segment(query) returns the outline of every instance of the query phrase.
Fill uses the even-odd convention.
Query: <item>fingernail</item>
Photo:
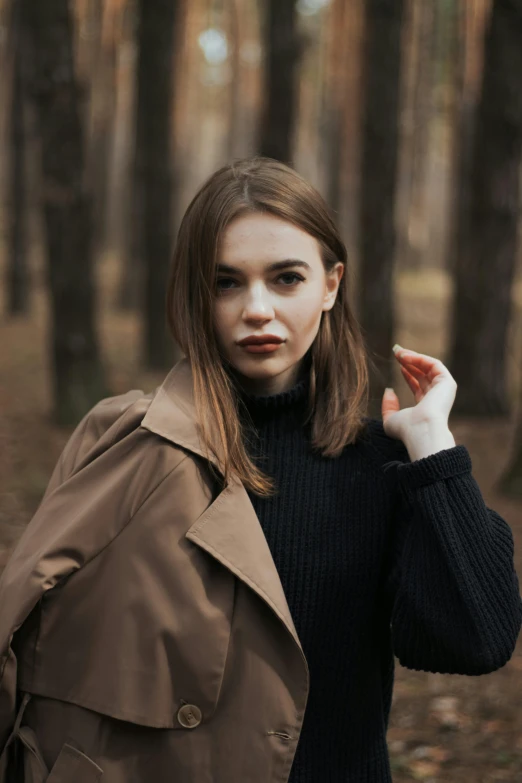
[[[385,393],[390,394],[395,394],[394,389],[391,387],[386,387],[385,389]]]
[[[393,352],[396,352],[400,350],[403,350],[401,346],[399,344],[395,344],[392,349]]]

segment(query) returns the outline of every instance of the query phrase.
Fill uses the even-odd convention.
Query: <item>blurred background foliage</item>
[[[164,307],[166,274],[179,220],[197,188],[218,166],[240,157],[261,153],[290,163],[319,189],[333,210],[348,248],[354,279],[352,298],[375,367],[371,379],[371,414],[379,417],[383,388],[394,384],[403,405],[411,405],[411,394],[398,374],[390,351],[394,342],[442,358],[459,385],[450,428],[472,453],[474,472],[485,494],[513,526],[517,541],[522,524],[522,279],[520,256],[522,121],[522,0],[107,0],[0,0],[0,336],[0,527],[4,559],[38,503],[60,449],[79,418],[103,396],[157,385],[180,355],[167,334]],[[477,682],[399,671],[390,738],[397,780],[522,780],[522,725],[513,701],[521,682],[520,651],[506,668]]]

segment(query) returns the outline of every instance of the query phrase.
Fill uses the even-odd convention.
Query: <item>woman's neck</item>
[[[267,397],[282,394],[294,388],[296,384],[306,376],[310,369],[311,359],[308,352],[300,361],[279,375],[263,378],[250,378],[241,373],[231,366],[227,367],[228,373],[234,380],[237,387],[242,393],[251,397]]]

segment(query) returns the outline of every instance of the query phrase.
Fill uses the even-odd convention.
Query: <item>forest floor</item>
[[[388,739],[396,783],[418,780],[434,783],[490,783],[494,781],[522,782],[522,639],[511,661],[502,670],[479,678],[408,671],[397,664],[393,707]],[[32,299],[32,316],[4,321],[1,326],[0,353],[0,570],[22,530],[35,511],[60,452],[71,432],[58,429],[49,420],[51,392],[47,343],[48,317],[45,295],[40,284]],[[516,569],[522,578],[522,501],[505,500],[494,489],[511,453],[514,420],[479,420],[452,418],[449,424],[457,442],[466,445],[472,458],[474,476],[480,486],[487,505],[498,511],[514,530]],[[445,275],[431,271],[420,274],[403,274],[396,280],[397,340],[403,346],[444,359],[447,336],[448,281]],[[139,365],[139,324],[135,316],[114,312],[112,305],[117,278],[117,265],[109,260],[104,265],[100,281],[99,330],[112,393],[117,394],[136,387],[150,392],[166,375],[141,372]],[[517,357],[521,356],[522,285],[517,285],[517,324],[513,326],[507,353],[511,392],[515,400]],[[410,392],[394,365],[395,387],[403,407],[413,404]]]

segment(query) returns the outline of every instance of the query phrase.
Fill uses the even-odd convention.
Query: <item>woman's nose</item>
[[[254,289],[249,292],[245,301],[243,314],[245,318],[265,318],[273,315],[273,307],[268,292],[259,288]]]

